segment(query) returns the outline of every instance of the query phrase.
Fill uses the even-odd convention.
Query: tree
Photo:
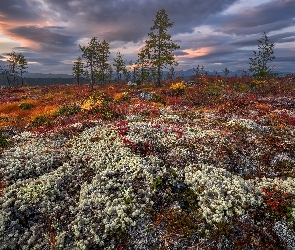
[[[6,54],[10,57],[7,59],[9,71],[9,74],[6,74],[9,87],[11,84],[11,80],[9,77],[9,75],[13,77],[13,81],[14,85],[16,84],[17,76],[19,72],[17,71],[20,70],[20,73],[22,81],[22,86],[23,84],[23,73],[24,73],[28,63],[25,57],[21,54],[16,54],[16,52],[14,51],[10,52],[12,53]]]
[[[111,64],[108,64],[108,68],[106,70],[106,76],[105,74],[106,78],[105,79],[110,83],[112,79],[113,72],[113,68]]]
[[[273,43],[269,43],[269,39],[265,32],[264,33],[264,34],[260,40],[256,40],[259,42],[258,48],[258,52],[254,51],[254,58],[249,58],[250,60],[250,67],[249,71],[252,72],[254,77],[261,78],[271,77],[275,74],[272,73],[272,69],[274,66],[270,68],[267,64],[269,62],[275,59],[275,56],[273,56],[274,52],[274,45]]]
[[[149,80],[150,74],[149,69],[150,65],[150,61],[146,58],[144,53],[145,51],[145,49],[143,47],[138,54],[138,58],[135,64],[136,65],[135,68],[138,72],[138,81],[142,84],[144,81]]]
[[[99,81],[105,82],[108,77],[110,68],[109,66],[108,59],[110,53],[109,49],[109,45],[105,40],[101,42],[97,40],[97,37],[93,37],[89,43],[88,46],[83,46],[83,48],[80,44],[79,47],[83,53],[82,57],[86,59],[86,64],[84,74],[85,76],[90,78],[91,79],[91,83],[90,83],[92,91],[96,79],[101,80]]]
[[[156,13],[156,17],[154,21],[154,25],[150,28],[149,39],[145,41],[146,44],[144,54],[146,58],[150,60],[151,66],[156,68],[157,86],[161,85],[162,73],[162,69],[168,65],[178,65],[172,53],[175,50],[181,48],[171,40],[171,35],[167,34],[167,29],[173,26],[173,22],[170,22],[168,15],[163,8]]]
[[[88,46],[83,46],[79,45],[80,50],[83,52],[82,57],[85,58],[86,62],[85,69],[84,73],[86,77],[90,78],[90,85],[92,90],[95,83],[95,69],[97,62],[98,52],[99,42],[96,37],[93,37],[89,43],[88,42]]]
[[[230,72],[228,68],[226,66],[224,70],[221,71],[223,72],[225,77],[227,77]]]
[[[24,84],[23,75],[23,73],[27,72],[24,70],[29,67],[27,65],[28,63],[25,57],[21,54],[19,54],[18,57],[18,63],[17,67],[20,71],[21,81],[21,86],[25,85]]]
[[[80,78],[82,74],[83,76],[84,72],[84,64],[80,56],[79,58],[78,56],[77,61],[75,61],[72,69],[73,71],[72,73],[75,78],[77,79],[77,83],[79,86],[80,82]]]
[[[167,74],[167,79],[171,81],[174,81],[175,79],[175,70],[173,66],[169,69],[169,72]]]
[[[126,63],[123,59],[123,56],[118,50],[116,58],[114,58],[115,63],[112,65],[115,67],[115,71],[117,75],[117,79],[118,83],[121,82],[122,78],[122,72],[125,77],[126,77],[126,71],[127,71],[126,67]]]
[[[98,42],[97,61],[97,66],[96,72],[98,75],[99,80],[104,83],[106,82],[106,80],[110,78],[112,74],[112,68],[109,66],[111,66],[108,61],[108,58],[110,54],[109,42],[108,44],[105,40],[101,42]]]
[[[18,73],[17,71],[17,67],[19,58],[17,54],[16,55],[15,51],[13,51],[7,55],[10,57],[7,59],[9,70],[10,75],[14,76],[13,77],[13,81],[14,85],[15,85],[17,73]],[[9,86],[10,86],[11,80],[7,78]]]

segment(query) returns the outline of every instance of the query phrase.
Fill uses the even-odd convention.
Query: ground
[[[150,82],[137,87],[124,84],[112,84],[96,85],[93,92],[85,85],[4,88],[0,90],[0,150],[0,249],[295,249],[295,243],[295,138],[295,84],[293,76],[259,81],[250,77],[232,78],[201,76],[190,87],[180,81],[165,82],[161,87],[156,87]]]

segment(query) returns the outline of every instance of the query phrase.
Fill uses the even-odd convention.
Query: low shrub
[[[184,92],[186,88],[186,86],[184,82],[182,81],[180,82],[174,83],[170,86],[170,90],[171,90],[173,95],[182,95]]]
[[[30,109],[34,107],[34,104],[33,103],[29,103],[23,102],[21,103],[17,106],[21,109],[26,110]]]
[[[7,148],[10,144],[10,143],[7,137],[0,132],[0,148]]]
[[[38,115],[34,117],[30,122],[30,123],[33,127],[44,126],[50,125],[51,123],[50,119],[45,115]]]
[[[64,105],[59,108],[56,114],[58,116],[69,116],[77,114],[81,111],[81,107],[80,106],[76,104],[71,104],[73,105]]]

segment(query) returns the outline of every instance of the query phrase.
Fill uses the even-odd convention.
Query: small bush
[[[152,101],[154,102],[161,103],[165,105],[166,103],[166,102],[163,97],[155,93],[153,93],[152,96]]]
[[[9,142],[7,137],[0,132],[0,148],[7,148],[10,144],[10,142]]]
[[[186,88],[186,86],[184,82],[183,81],[181,82],[173,83],[170,87],[170,89],[174,95],[182,95],[184,92]]]
[[[77,114],[81,111],[81,107],[75,104],[71,105],[65,105],[59,108],[56,114],[58,116],[69,116]]]
[[[27,103],[23,102],[21,103],[17,106],[21,109],[26,110],[30,109],[34,107],[34,104],[30,103]]]
[[[43,126],[50,125],[51,123],[51,122],[47,116],[43,115],[39,115],[35,117],[30,121],[30,122],[33,127]]]

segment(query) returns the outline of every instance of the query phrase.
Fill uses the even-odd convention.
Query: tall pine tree
[[[149,39],[145,41],[145,49],[144,53],[145,57],[149,59],[151,67],[157,68],[155,72],[157,81],[157,85],[160,86],[162,78],[162,70],[168,66],[176,65],[178,64],[175,60],[173,53],[173,51],[180,48],[177,44],[172,41],[171,35],[167,33],[167,29],[173,26],[173,22],[170,22],[168,15],[163,8],[156,13],[156,17],[154,21],[154,25],[150,28]]]

